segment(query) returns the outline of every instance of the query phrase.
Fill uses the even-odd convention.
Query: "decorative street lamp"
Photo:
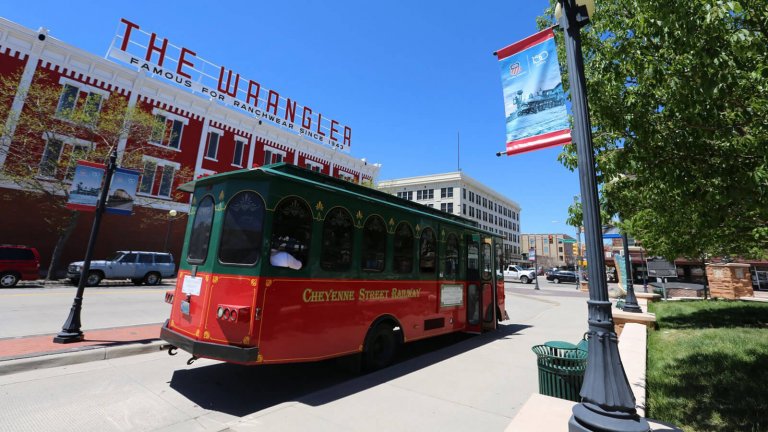
[[[168,221],[167,228],[164,245],[164,252],[168,252],[168,246],[171,229],[172,223],[174,219],[177,215],[177,211],[175,209],[171,209],[168,213]]]
[[[573,414],[569,421],[569,431],[619,431],[646,432],[651,430],[648,422],[637,414],[634,398],[618,352],[618,340],[615,330],[607,288],[604,259],[601,254],[602,235],[591,130],[587,104],[586,86],[580,36],[580,30],[589,22],[589,13],[594,11],[594,4],[578,4],[576,0],[559,0],[555,13],[563,30],[574,122],[572,137],[577,149],[580,189],[582,198],[589,285],[588,316],[588,358],[584,382],[580,394],[582,401],[573,408]]]
[[[626,289],[627,293],[624,306],[623,306],[622,310],[626,312],[641,313],[642,311],[637,301],[633,286],[633,276],[631,258],[628,247],[628,239],[627,234],[623,231],[622,236],[623,248],[626,272]]]
[[[69,343],[82,341],[84,336],[81,330],[81,320],[80,318],[85,284],[88,277],[94,246],[98,233],[101,221],[106,205],[107,195],[111,184],[112,176],[115,170],[117,157],[116,151],[113,149],[109,157],[104,181],[96,207],[94,219],[86,251],[75,297],[68,316],[59,333],[53,338],[53,342],[58,343]]]

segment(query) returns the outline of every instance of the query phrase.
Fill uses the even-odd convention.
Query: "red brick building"
[[[41,85],[60,86],[62,94],[101,101],[111,97],[125,97],[129,107],[136,106],[165,121],[166,133],[147,143],[134,143],[124,139],[118,146],[118,157],[141,147],[156,147],[158,151],[142,156],[143,165],[133,216],[105,215],[94,253],[94,258],[101,258],[117,249],[161,250],[167,247],[179,257],[189,204],[187,198],[173,200],[173,192],[183,180],[176,175],[185,168],[196,177],[283,161],[356,182],[374,182],[380,168],[341,150],[351,145],[351,128],[342,126],[307,107],[297,107],[296,103],[271,90],[252,100],[250,110],[236,108],[213,97],[207,97],[168,80],[168,72],[149,73],[144,69],[96,56],[49,36],[45,29],[34,31],[0,17],[0,76],[20,76],[19,91],[13,100],[0,100],[12,108],[8,119],[0,119],[9,131],[0,140],[0,196],[0,243],[29,245],[39,249],[43,266],[47,267],[58,235],[39,212],[40,199],[29,198],[19,192],[20,187],[2,174],[14,161],[14,145],[23,145],[13,139],[24,132],[13,129],[12,113],[26,113],[22,89]],[[65,136],[48,141],[43,136],[33,147],[25,140],[23,152],[40,157],[40,176],[45,176],[45,161],[63,154],[60,149],[75,146],[86,150],[100,144]],[[63,254],[59,271],[70,261],[83,259],[93,215],[83,212]],[[153,33],[147,46],[147,60],[163,63],[165,43]],[[177,76],[188,76],[193,62],[192,51],[183,48],[175,71]],[[178,215],[174,220],[149,222],[145,216],[152,212],[167,215],[174,209]],[[295,121],[301,126],[311,126],[311,132],[278,126],[284,120]],[[248,84],[248,98],[252,99],[255,82],[243,80],[238,73],[236,78]],[[123,20],[125,31],[135,30],[132,37],[138,35],[138,26]],[[234,76],[230,70],[225,89],[230,90],[230,78]],[[280,113],[277,107],[278,101],[284,105]],[[219,78],[219,90],[225,68]]]

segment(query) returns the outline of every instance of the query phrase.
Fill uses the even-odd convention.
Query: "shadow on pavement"
[[[241,417],[282,403],[295,401],[314,406],[322,405],[368,389],[435,364],[500,339],[510,337],[531,326],[516,324],[501,324],[498,331],[475,336],[459,333],[441,336],[411,343],[402,346],[395,364],[380,371],[360,376],[351,364],[355,364],[354,358],[348,357],[320,362],[255,366],[251,367],[224,363],[186,370],[175,370],[170,383],[171,387],[202,408]]]

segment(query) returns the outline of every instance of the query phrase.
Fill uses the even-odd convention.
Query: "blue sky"
[[[505,148],[505,117],[499,65],[492,52],[536,32],[535,19],[547,6],[547,0],[486,0],[479,2],[443,0],[373,2],[296,0],[289,2],[242,1],[226,2],[71,1],[67,2],[40,0],[33,2],[6,2],[0,16],[33,29],[47,27],[51,36],[103,57],[123,17],[214,63],[224,65],[353,128],[351,155],[382,165],[379,180],[456,171],[459,163],[463,172],[521,204],[521,233],[575,233],[565,222],[568,206],[579,193],[578,177],[557,162],[560,147],[510,157],[494,155]],[[460,157],[457,151],[457,135],[460,135]]]

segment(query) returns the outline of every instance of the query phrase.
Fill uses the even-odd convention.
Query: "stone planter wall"
[[[734,263],[726,264],[706,264],[706,270],[709,286],[710,294],[712,298],[716,298],[737,299],[743,297],[753,297],[753,289],[748,264]]]

